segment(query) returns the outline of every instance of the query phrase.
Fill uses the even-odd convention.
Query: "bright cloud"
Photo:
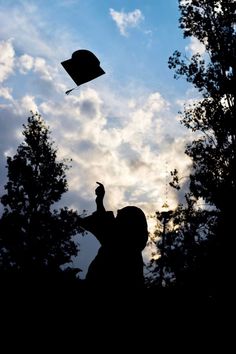
[[[8,76],[13,72],[14,64],[14,58],[15,52],[12,45],[12,41],[10,40],[6,40],[8,41],[0,41],[0,82],[2,82],[7,79]]]
[[[137,27],[142,20],[144,20],[144,17],[139,9],[135,9],[135,10],[131,12],[127,12],[127,13],[123,11],[119,12],[114,10],[115,9],[110,8],[110,14],[112,18],[115,22],[122,36],[127,36],[127,29],[133,27],[131,28]]]
[[[51,81],[52,79],[52,74],[50,74],[54,71],[53,67],[51,67],[47,64],[45,59],[40,57],[33,58],[33,57],[27,54],[23,54],[25,55],[20,56],[17,62],[17,65],[19,69],[22,74],[25,74],[32,70],[36,73],[39,74],[41,79]]]
[[[73,157],[73,169],[69,172],[70,180],[70,189],[74,194],[91,200],[93,205],[93,187],[96,180],[103,182],[108,189],[106,202],[109,209],[115,210],[130,203],[138,205],[148,212],[155,210],[163,205],[165,183],[163,177],[165,173],[164,168],[166,158],[171,166],[178,168],[182,171],[190,161],[183,156],[179,157],[186,141],[184,137],[177,141],[175,137],[169,138],[172,128],[170,119],[169,104],[158,92],[151,93],[141,100],[133,98],[133,104],[128,109],[128,99],[120,97],[118,102],[127,109],[114,119],[116,112],[111,110],[108,106],[106,91],[100,93],[90,88],[84,88],[75,96],[66,96],[61,104],[50,101],[44,102],[38,107],[45,117],[50,117],[51,125],[58,144],[61,157]],[[177,203],[175,194],[170,191],[170,197],[172,201],[172,205]]]
[[[25,74],[26,73],[32,69],[34,64],[34,58],[31,56],[27,54],[23,54],[25,55],[20,56],[18,60],[18,65],[21,73]]]
[[[103,182],[108,190],[106,201],[108,208],[114,210],[131,203],[141,207],[149,214],[162,206],[165,196],[165,172],[164,168],[166,160],[168,160],[170,169],[177,168],[181,171],[187,168],[190,162],[183,153],[186,140],[184,136],[176,138],[177,122],[170,109],[170,103],[165,100],[160,92],[145,93],[141,96],[120,95],[113,89],[104,88],[99,92],[88,85],[73,94],[68,96],[64,95],[64,90],[63,84],[59,85],[63,90],[58,91],[58,78],[56,73],[51,69],[53,97],[48,97],[46,92],[38,99],[36,94],[26,94],[16,99],[9,90],[2,90],[2,95],[6,100],[5,106],[14,118],[8,132],[12,136],[3,147],[3,151],[9,150],[16,131],[23,130],[19,122],[25,121],[30,110],[39,111],[47,121],[53,133],[53,138],[57,143],[60,158],[73,157],[73,167],[68,174],[71,197],[70,206],[80,210],[85,209],[81,201],[90,200],[90,204],[86,203],[91,212],[94,204],[93,189],[97,180]],[[20,64],[18,77],[27,70],[33,70],[40,80],[43,73],[49,76],[47,63],[36,57],[25,54],[16,59]],[[177,201],[174,191],[170,191],[170,204],[176,205]],[[8,128],[7,123],[1,133]],[[17,114],[22,118],[17,120]],[[7,104],[10,97],[13,99]]]
[[[28,112],[33,111],[33,112],[37,112],[38,110],[37,104],[35,102],[35,97],[30,95],[26,95],[25,97],[24,95],[20,101],[20,105],[19,108],[21,108],[23,114],[28,111]]]
[[[52,80],[52,76],[44,58],[38,58],[38,56],[35,60],[34,65],[34,71],[38,73],[44,80],[48,80],[50,81]]]
[[[185,50],[190,52],[193,55],[199,53],[200,55],[204,54],[205,50],[205,46],[196,38],[195,37],[191,37],[189,45],[185,47]]]
[[[7,100],[11,100],[9,101],[13,100],[13,98],[11,94],[11,90],[12,91],[10,88],[6,87],[0,87],[0,97],[1,97]]]

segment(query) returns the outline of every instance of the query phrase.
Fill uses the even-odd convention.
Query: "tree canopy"
[[[236,108],[235,104],[236,86],[236,33],[235,29],[236,19],[236,4],[234,0],[179,0],[180,19],[179,23],[185,37],[194,37],[205,46],[205,52],[194,54],[189,58],[177,51],[169,59],[169,67],[175,70],[175,78],[183,77],[197,89],[201,95],[201,99],[196,99],[194,104],[185,107],[182,116],[181,123],[196,134],[196,138],[186,146],[186,154],[192,158],[192,170],[189,177],[190,181],[189,191],[186,195],[186,207],[179,206],[173,214],[172,225],[176,226],[166,234],[166,238],[170,244],[168,264],[172,263],[174,269],[178,274],[178,269],[191,269],[193,274],[197,264],[200,260],[202,270],[198,274],[203,280],[205,271],[209,284],[213,282],[215,286],[227,284],[225,280],[232,269],[232,253],[234,221],[233,214],[233,205],[236,193],[236,163]],[[179,188],[178,172],[174,170],[172,186]],[[198,243],[205,232],[206,236],[202,239],[209,243]],[[203,207],[198,206],[200,200]],[[159,259],[157,264],[164,261]],[[173,253],[175,257],[175,262],[173,262]],[[206,258],[202,257],[205,252]]]
[[[8,180],[5,186],[6,193],[0,198],[4,207],[4,211],[0,223],[1,245],[0,258],[2,271],[25,274],[41,275],[62,273],[63,265],[71,262],[71,257],[77,255],[78,247],[71,238],[80,231],[76,221],[78,213],[65,207],[58,210],[53,209],[53,204],[61,199],[62,194],[68,190],[68,186],[65,172],[69,167],[66,161],[57,162],[57,151],[51,138],[49,128],[39,114],[32,114],[28,119],[27,125],[23,125],[24,141],[20,144],[15,155],[7,158]]]

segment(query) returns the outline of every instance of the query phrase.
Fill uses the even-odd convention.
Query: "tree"
[[[157,246],[157,251],[153,253],[153,257],[148,267],[150,271],[149,277],[146,284],[150,287],[160,287],[180,289],[187,288],[197,290],[197,288],[205,286],[208,279],[207,271],[202,277],[201,270],[209,255],[209,251],[214,241],[214,232],[218,213],[214,210],[209,211],[196,208],[195,203],[195,199],[191,197],[190,193],[187,193],[185,197],[186,201],[185,205],[179,204],[177,208],[173,210],[164,211],[160,212],[156,212],[157,224],[152,242]]]
[[[52,209],[54,203],[59,201],[62,194],[66,192],[68,188],[65,172],[69,167],[65,161],[57,162],[57,151],[54,147],[54,143],[50,139],[50,131],[39,114],[33,114],[28,119],[27,125],[23,125],[24,142],[20,144],[15,155],[7,158],[8,180],[5,186],[6,193],[2,196],[1,201],[4,206],[4,211],[0,223],[1,239],[0,237],[1,246],[0,250],[1,270],[5,271],[19,272],[24,275],[30,273],[35,275],[62,274],[62,265],[71,261],[71,256],[76,256],[78,251],[77,247],[71,237],[80,231],[76,223],[77,213],[67,208],[56,210]]]
[[[215,285],[221,284],[222,287],[231,282],[229,277],[226,282],[227,274],[232,273],[232,259],[234,219],[233,205],[235,200],[236,180],[236,108],[235,104],[236,88],[236,33],[235,29],[236,17],[236,0],[179,0],[180,18],[180,27],[183,31],[185,37],[194,37],[206,47],[204,55],[196,54],[189,58],[183,57],[178,50],[169,59],[169,68],[176,70],[175,78],[183,77],[198,90],[202,97],[191,106],[185,107],[181,123],[186,127],[196,133],[196,139],[186,146],[186,154],[192,158],[192,171],[190,175],[190,186],[186,198],[191,201],[179,215],[189,215],[188,219],[179,218],[185,221],[180,228],[183,232],[185,240],[191,233],[196,238],[198,234],[198,226],[207,222],[214,210],[214,222],[210,223],[210,228],[206,227],[208,238],[214,237],[214,241],[208,249],[201,275],[205,272],[210,272],[209,283],[212,278]],[[198,213],[198,218],[194,218],[199,201],[206,205]],[[178,177],[175,173],[174,182],[178,181]],[[188,245],[188,251],[193,246]]]
[[[236,155],[236,129],[235,118],[236,108],[235,104],[236,86],[236,35],[235,31],[236,15],[236,3],[232,0],[194,1],[180,1],[180,26],[183,30],[185,37],[193,36],[205,45],[206,50],[205,59],[198,54],[192,57],[187,64],[177,51],[169,61],[170,67],[176,69],[177,75],[184,76],[202,93],[202,99],[191,107],[185,109],[182,122],[185,126],[195,132],[199,132],[202,135],[186,147],[186,154],[192,158],[193,164],[193,171],[190,177],[190,191],[197,201],[201,198],[219,211],[218,218],[218,229],[216,233],[216,242],[219,246],[217,259],[219,264],[223,254],[223,272],[221,277],[224,278],[230,264],[226,259],[231,259],[230,254],[233,244],[232,232],[233,228],[233,205],[236,193],[236,173],[235,169]],[[216,269],[220,270],[215,262]],[[220,271],[218,275],[221,282],[220,275]]]

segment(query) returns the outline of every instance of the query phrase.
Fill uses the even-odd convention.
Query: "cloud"
[[[32,69],[34,65],[34,58],[31,56],[27,54],[23,54],[25,55],[20,56],[18,60],[18,65],[19,69],[22,74],[26,74],[28,71],[32,70]]]
[[[119,105],[125,108],[124,112],[119,112],[119,116],[113,121],[112,126],[109,125],[110,115],[114,118],[117,110],[110,108],[108,97],[114,96],[111,101],[117,97],[117,93],[110,91],[108,96],[105,91],[99,93],[91,88],[83,88],[78,95],[65,97],[62,103],[50,101],[44,102],[38,107],[40,111],[49,121],[59,148],[60,157],[73,157],[73,167],[68,174],[70,189],[74,194],[91,201],[91,209],[94,205],[94,196],[93,187],[98,179],[105,184],[108,190],[106,200],[106,204],[109,209],[115,210],[132,202],[143,207],[147,213],[155,210],[163,204],[165,187],[164,170],[165,160],[168,159],[170,167],[183,170],[189,162],[185,159],[183,151],[186,138],[179,139],[175,137],[177,123],[169,110],[169,105],[159,92],[151,93],[141,98],[133,99],[133,104],[129,107],[129,98],[119,97]],[[170,198],[173,206],[176,201],[175,192],[170,191]],[[76,208],[81,209],[82,205],[77,204]]]
[[[30,95],[24,95],[20,101],[19,100],[18,109],[19,113],[23,115],[24,114],[28,114],[26,113],[32,111],[37,113],[38,109],[37,105],[35,101],[35,97]]]
[[[15,41],[17,41],[18,49],[29,48],[33,53],[44,52],[46,55],[50,55],[53,51],[51,47],[42,40],[40,29],[42,28],[43,24],[39,17],[36,6],[33,6],[28,3],[21,2],[18,6],[12,7],[4,6],[0,7],[0,12],[1,32],[1,36],[7,38],[11,37]],[[22,41],[18,41],[19,37]],[[6,17],[6,13],[8,14]],[[9,18],[11,19],[9,22]]]
[[[190,5],[192,2],[192,0],[180,0],[180,5],[183,6]]]
[[[0,82],[2,82],[7,79],[9,75],[13,72],[14,66],[14,58],[15,52],[12,45],[12,41],[13,40],[9,39],[5,41],[4,40],[0,41]]]
[[[170,109],[170,103],[166,101],[160,92],[143,92],[141,96],[126,92],[122,95],[113,88],[102,88],[98,92],[89,85],[82,87],[74,94],[67,97],[64,93],[64,84],[58,80],[44,81],[46,86],[52,85],[52,97],[48,96],[46,89],[39,97],[37,93],[38,87],[31,86],[31,94],[22,93],[21,97],[15,97],[14,90],[11,94],[12,100],[5,98],[4,107],[1,111],[0,128],[0,139],[1,187],[6,183],[6,155],[10,153],[15,153],[17,145],[22,141],[22,123],[26,123],[29,110],[38,111],[49,125],[52,132],[52,137],[58,149],[58,159],[67,158],[72,158],[72,167],[67,173],[69,192],[65,194],[59,204],[76,209],[81,213],[84,208],[90,213],[95,209],[94,194],[97,180],[105,184],[106,190],[105,205],[108,210],[116,210],[130,204],[136,205],[142,208],[147,215],[161,208],[165,199],[165,163],[168,159],[170,169],[177,168],[181,175],[190,162],[184,154],[184,148],[187,138],[182,134],[176,138],[178,129],[177,122]],[[29,67],[40,83],[42,71],[33,71],[36,58],[32,56]],[[173,207],[178,203],[175,191],[169,190],[168,203]],[[20,70],[13,77],[18,82],[25,81],[25,76]],[[82,266],[86,267],[90,259],[89,252],[86,248],[88,255]],[[59,82],[63,89],[59,92],[58,87]],[[51,75],[57,74],[52,71]]]
[[[121,35],[126,36],[128,35],[127,30],[129,28],[133,28],[137,27],[142,20],[144,20],[144,17],[139,9],[135,9],[135,10],[131,12],[127,12],[127,13],[123,11],[119,12],[114,10],[115,9],[110,8],[110,14],[112,18],[115,22],[121,34]]]
[[[185,50],[190,52],[193,55],[199,53],[201,55],[205,53],[205,47],[197,38],[193,37],[192,38],[191,36],[189,45],[185,47]]]
[[[11,96],[12,89],[7,87],[0,87],[0,97],[4,98],[6,100],[12,101],[13,99],[12,94]]]
[[[18,58],[17,61],[17,66],[19,69],[20,73],[25,74],[32,70],[34,72],[38,74],[42,80],[51,81],[53,76],[52,73],[56,70],[51,66],[47,64],[45,59],[41,57],[35,57],[35,58],[27,54],[24,54]]]
[[[68,28],[64,25],[55,26],[55,22],[49,20],[44,7],[37,4],[37,2],[22,1],[16,2],[10,2],[0,2],[0,12],[1,34],[1,38],[5,40],[11,39],[15,46],[15,50],[20,53],[36,57],[39,56],[48,60],[58,62],[62,58],[66,58],[71,52],[71,48],[75,48],[79,46],[78,37],[73,37]]]

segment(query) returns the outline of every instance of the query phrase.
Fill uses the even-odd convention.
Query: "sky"
[[[103,183],[106,189],[105,204],[107,210],[116,210],[128,205],[135,205],[142,208],[148,219],[151,230],[155,211],[160,210],[167,197],[170,208],[175,208],[184,195],[169,188],[167,196],[165,187],[170,178],[167,172],[175,168],[179,170],[181,176],[186,176],[191,168],[191,161],[184,153],[186,143],[192,140],[192,134],[180,124],[179,112],[185,103],[191,102],[196,96],[196,91],[183,79],[175,80],[173,71],[168,68],[168,59],[176,49],[188,56],[204,50],[194,38],[183,39],[183,35],[178,26],[179,13],[177,0],[35,0],[0,0],[0,193],[4,191],[3,187],[7,180],[6,157],[14,154],[18,145],[23,141],[22,126],[26,122],[31,110],[40,113],[50,128],[52,137],[58,150],[58,159],[72,158],[72,168],[67,173],[69,189],[57,206],[66,206],[76,209],[80,213],[85,209],[89,214],[95,210],[94,193],[97,181]],[[75,84],[63,68],[61,62],[70,58],[73,52],[79,49],[91,50],[98,58],[105,74],[94,80],[81,86],[69,95],[65,95],[66,90],[73,88]],[[77,262],[83,270],[83,276],[99,245],[92,235],[79,237],[80,251]],[[144,251],[144,258],[149,256]]]

